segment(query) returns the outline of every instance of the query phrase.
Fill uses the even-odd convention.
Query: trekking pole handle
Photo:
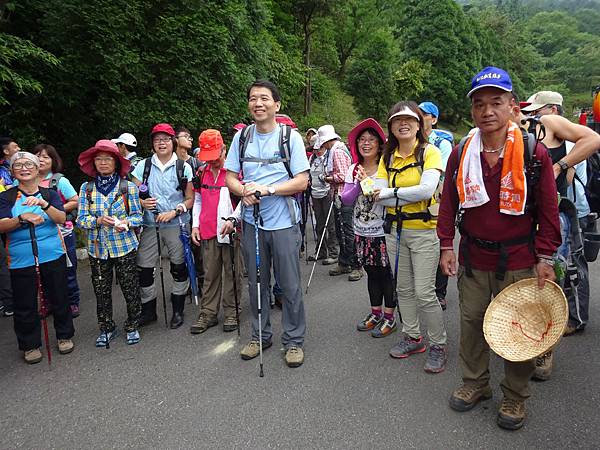
[[[39,255],[37,241],[36,239],[35,226],[33,223],[29,223],[29,230],[32,246],[32,250],[35,258],[36,256],[36,259]]]
[[[255,221],[256,224],[258,224],[259,216],[259,203],[258,203],[254,205],[253,210],[253,214]],[[257,190],[254,194],[254,195],[256,198],[256,199],[260,200],[261,196],[261,195],[260,191]]]

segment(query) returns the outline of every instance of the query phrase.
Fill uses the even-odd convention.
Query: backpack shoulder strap
[[[15,185],[5,191],[7,199],[11,205],[14,205],[17,199],[18,195],[18,189]]]
[[[178,188],[176,188],[184,194],[187,186],[187,177],[185,177],[185,171],[184,173],[185,165],[185,161],[178,159],[176,161],[176,172],[178,183]]]
[[[143,184],[147,186],[148,183],[148,179],[151,171],[152,165],[152,157],[149,157],[145,159],[144,164],[144,169],[142,179],[142,184]]]
[[[280,124],[280,132],[279,145],[280,155],[283,161],[283,163],[288,173],[290,179],[294,178],[290,166],[291,158],[290,141],[292,129],[290,125]]]
[[[240,172],[241,171],[246,149],[249,141],[249,137],[253,131],[255,126],[256,125],[252,124],[242,129],[240,135],[238,148],[239,150]]]
[[[129,207],[128,194],[128,183],[126,179],[122,177],[119,181],[119,190],[123,199],[124,205],[126,210],[126,214],[129,215],[130,211]]]
[[[40,193],[42,197],[45,201],[50,202],[50,198],[51,196],[50,192],[50,188],[46,188],[41,186],[38,187]]]
[[[57,191],[58,189],[58,184],[63,175],[62,173],[54,173],[50,179],[49,188],[54,190]]]
[[[92,194],[94,186],[94,185],[93,181],[87,181],[85,184],[85,193],[87,201],[90,206],[94,203],[92,198]]]

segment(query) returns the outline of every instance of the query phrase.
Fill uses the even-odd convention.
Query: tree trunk
[[[311,78],[310,55],[310,44],[311,34],[309,28],[309,20],[304,25],[304,63],[307,71],[304,98],[304,114],[305,116],[310,114],[312,109],[312,97]]]

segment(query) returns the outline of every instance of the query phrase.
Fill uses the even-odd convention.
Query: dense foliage
[[[159,120],[187,126],[197,132],[209,126],[228,131],[232,123],[248,119],[245,104],[246,87],[254,78],[267,77],[278,83],[283,94],[284,110],[303,126],[316,126],[330,121],[344,134],[359,117],[372,116],[384,120],[389,107],[400,98],[435,101],[441,108],[443,120],[456,127],[469,120],[466,92],[473,73],[489,64],[506,68],[514,78],[517,93],[524,99],[537,89],[550,88],[562,91],[569,107],[588,105],[590,89],[600,83],[600,4],[592,0],[474,0],[470,1],[436,0],[148,0],[62,0],[51,5],[41,0],[6,1],[0,8],[0,134],[12,134],[25,149],[40,141],[53,142],[69,162],[97,139],[131,130],[145,146],[151,125]]]

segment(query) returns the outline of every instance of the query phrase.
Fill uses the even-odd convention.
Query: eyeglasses
[[[183,134],[176,137],[178,138],[176,139],[183,138],[189,141],[193,141],[193,138],[188,134]]]
[[[153,139],[153,143],[167,143],[171,141],[171,138],[155,138],[157,139]]]
[[[115,160],[111,157],[96,157],[95,156],[94,161],[100,163],[105,163],[112,162]]]
[[[364,144],[366,143],[373,144],[377,142],[377,139],[373,138],[360,138],[358,141],[359,144]]]
[[[31,162],[27,162],[23,163],[14,163],[11,167],[15,170],[30,169],[28,170],[33,169],[37,167],[35,163]]]

